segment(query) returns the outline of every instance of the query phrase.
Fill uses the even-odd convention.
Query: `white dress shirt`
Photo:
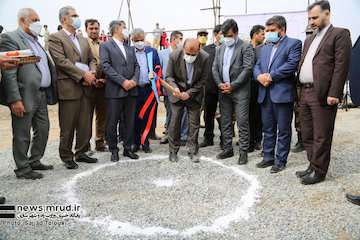
[[[328,30],[330,26],[330,23],[329,25],[317,33],[315,37],[310,46],[306,55],[300,71],[299,79],[301,83],[312,83],[314,82],[313,75],[313,60],[323,38]]]
[[[226,83],[230,83],[231,81],[230,76],[231,60],[234,53],[235,45],[236,45],[238,40],[236,40],[234,44],[231,46],[230,47],[226,46],[223,58],[223,82]]]
[[[118,40],[115,38],[113,38],[113,39],[123,54],[123,55],[125,58],[126,60],[126,52],[123,41]]]

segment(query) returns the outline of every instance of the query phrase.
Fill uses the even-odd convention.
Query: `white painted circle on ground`
[[[122,222],[111,218],[111,216],[102,218],[98,217],[95,218],[83,217],[78,221],[91,223],[97,226],[101,226],[106,227],[109,233],[113,235],[142,235],[149,236],[158,234],[163,235],[178,235],[189,236],[201,232],[206,232],[221,233],[233,223],[242,219],[247,220],[249,219],[251,209],[259,199],[259,191],[261,187],[259,182],[256,177],[247,173],[243,170],[234,166],[228,166],[220,162],[207,157],[200,157],[201,160],[221,167],[231,171],[248,182],[250,186],[242,197],[233,211],[223,216],[216,218],[211,225],[198,225],[182,230],[173,229],[156,226],[143,228],[132,224],[128,222]],[[162,155],[152,155],[154,156],[139,159],[137,160],[124,160],[117,163],[110,163],[99,165],[89,170],[77,174],[64,184],[64,198],[66,198],[68,202],[72,204],[76,203],[79,204],[80,202],[74,189],[79,179],[90,176],[99,170],[108,167],[118,164],[132,162],[136,163],[151,160],[156,161],[168,159],[168,156]],[[157,187],[172,187],[176,182],[172,179],[159,179],[153,182]],[[82,209],[82,215],[86,215],[86,211]]]
[[[175,180],[173,179],[158,179],[154,181],[153,180],[153,184],[157,187],[171,187],[175,185]]]

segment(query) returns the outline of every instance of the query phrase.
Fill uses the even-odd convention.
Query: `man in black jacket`
[[[216,25],[213,31],[215,41],[213,44],[207,45],[202,49],[209,54],[209,72],[208,77],[205,83],[205,96],[204,113],[205,129],[203,142],[200,144],[200,148],[214,145],[213,139],[214,137],[214,122],[218,101],[218,88],[214,80],[212,72],[212,67],[215,57],[216,52],[216,48],[221,45],[222,37],[221,29],[221,25]],[[220,123],[219,126],[220,129]]]

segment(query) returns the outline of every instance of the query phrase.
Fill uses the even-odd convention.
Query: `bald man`
[[[29,49],[37,56],[41,59],[38,63],[33,63],[21,65],[17,68],[9,69],[2,72],[2,77],[1,88],[4,93],[5,103],[11,109],[13,141],[13,155],[16,166],[15,175],[21,179],[31,179],[33,180],[42,178],[43,174],[36,171],[52,170],[53,166],[44,164],[40,162],[44,155],[47,143],[50,125],[47,104],[52,105],[57,102],[56,85],[56,70],[46,52],[38,41],[38,37],[42,28],[39,15],[33,9],[27,8],[19,9],[18,16],[18,29],[1,35],[0,51],[12,51]]]
[[[166,81],[175,88],[175,90],[172,95],[169,95],[169,99],[171,104],[171,109],[172,113],[169,130],[169,151],[170,149],[169,159],[172,163],[178,161],[177,153],[180,147],[180,137],[181,115],[185,107],[187,109],[189,121],[189,130],[187,142],[188,154],[190,158],[193,162],[198,163],[199,159],[197,155],[199,147],[198,144],[198,136],[200,124],[200,111],[203,95],[203,89],[208,73],[208,54],[200,49],[200,45],[197,39],[187,39],[184,44],[184,48],[174,51],[171,55],[168,64],[166,76]]]

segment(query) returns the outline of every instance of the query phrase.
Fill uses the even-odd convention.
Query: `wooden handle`
[[[176,92],[174,87],[172,86],[164,80],[162,79],[160,79],[161,84],[165,89],[173,94],[175,92]]]

